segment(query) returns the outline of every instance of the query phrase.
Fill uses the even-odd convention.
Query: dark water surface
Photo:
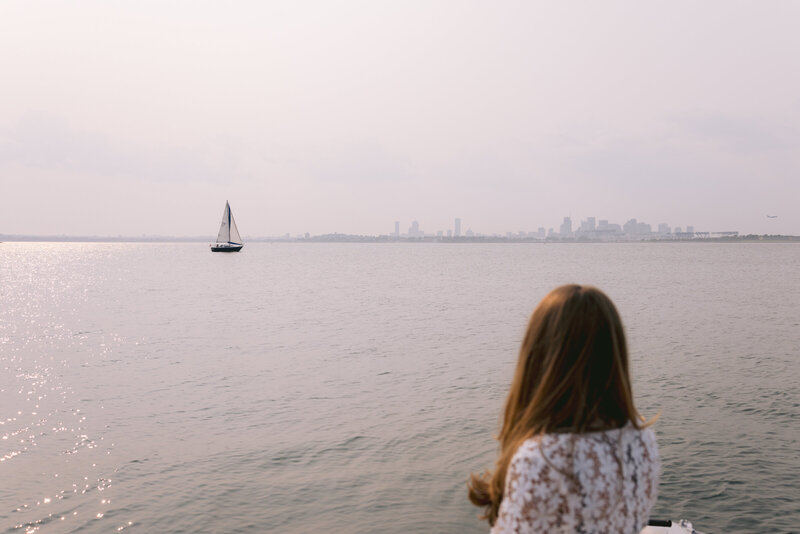
[[[212,254],[201,244],[142,244],[2,243],[0,257],[0,532],[459,532],[486,532],[466,498],[467,475],[493,464],[500,411],[529,314],[543,295],[558,284],[575,281],[600,286],[617,302],[629,335],[637,402],[644,415],[662,414],[655,427],[664,463],[656,518],[687,518],[707,532],[787,532],[800,530],[797,490],[800,473],[800,244],[576,244],[572,245],[318,244],[249,244],[240,254]]]

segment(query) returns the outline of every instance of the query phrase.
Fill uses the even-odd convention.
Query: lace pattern
[[[639,430],[629,424],[620,429],[582,434],[550,434],[524,441],[513,457],[506,476],[504,496],[491,534],[547,532],[592,534],[609,533],[638,533],[646,526],[650,510],[656,500],[660,469],[660,463],[654,433],[651,429]]]

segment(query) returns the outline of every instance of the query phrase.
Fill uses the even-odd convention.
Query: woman
[[[636,411],[632,396],[627,349],[622,324],[616,309],[608,297],[595,287],[567,285],[555,289],[545,297],[533,313],[522,345],[516,370],[508,396],[500,436],[500,454],[495,471],[481,476],[471,475],[468,498],[476,505],[484,507],[493,533],[528,532],[637,533],[646,526],[650,510],[656,499],[660,465],[654,434]]]

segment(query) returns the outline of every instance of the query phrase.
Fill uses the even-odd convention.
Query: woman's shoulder
[[[518,448],[511,461],[512,466],[517,468],[524,467],[529,469],[548,465],[557,469],[562,469],[566,464],[574,445],[574,441],[577,434],[561,433],[548,433],[528,438]]]
[[[644,448],[650,450],[657,451],[657,445],[655,433],[651,427],[639,428],[634,427],[630,422],[622,430],[622,440],[629,443],[637,443]]]
[[[532,437],[524,441],[518,448],[512,459],[512,463],[524,461],[526,463],[545,461],[558,468],[563,463],[577,450],[617,445],[622,443],[629,444],[637,444],[641,447],[657,454],[657,448],[656,437],[651,427],[640,429],[629,423],[620,428],[586,433],[548,433]]]

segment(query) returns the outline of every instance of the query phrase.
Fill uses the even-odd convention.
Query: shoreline
[[[465,237],[454,238],[440,237],[408,238],[397,238],[393,236],[369,236],[342,234],[329,234],[304,238],[257,237],[244,239],[246,243],[403,243],[418,244],[422,243],[469,244],[503,243],[512,244],[576,244],[665,243],[800,243],[800,236],[786,235],[756,235],[692,238],[640,238],[607,240],[579,238],[549,238],[545,239],[523,238],[512,238],[497,236]],[[116,237],[102,236],[42,236],[20,235],[0,235],[0,244],[16,242],[79,243],[212,243],[214,238],[194,237],[180,237],[164,236],[140,237],[120,236]]]

